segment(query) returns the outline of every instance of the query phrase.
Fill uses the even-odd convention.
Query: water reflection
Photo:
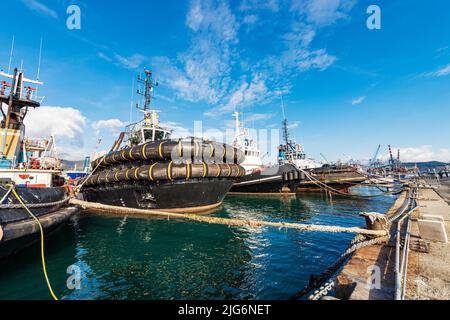
[[[281,299],[287,298],[307,283],[310,274],[319,273],[336,259],[347,246],[353,235],[295,231],[270,228],[233,227],[161,218],[116,217],[93,215],[84,215],[78,217],[47,240],[47,260],[50,277],[57,294],[66,299]],[[394,200],[394,196],[367,200],[342,198],[335,196],[331,199],[323,194],[304,194],[293,197],[271,198],[233,196],[225,199],[223,207],[211,214],[221,217],[349,226],[363,225],[364,221],[359,215],[359,211],[374,211],[385,212]],[[34,246],[0,266],[0,298],[21,298],[50,299],[41,273],[38,246]],[[83,277],[81,290],[69,290],[66,285],[68,266],[74,264],[81,268]],[[372,192],[361,190],[357,192]]]

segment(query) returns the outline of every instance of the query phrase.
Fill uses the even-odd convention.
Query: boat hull
[[[16,191],[23,200],[25,204],[34,204],[53,203],[61,201],[67,197],[67,189],[63,187],[31,188],[27,187],[16,187]],[[0,208],[0,225],[4,225],[10,223],[30,219],[30,215],[25,209],[21,207],[19,201],[15,197],[12,193],[10,193],[3,201],[2,205],[9,205],[7,204],[19,205],[19,208]],[[31,210],[34,215],[38,217],[42,216],[57,210],[65,205],[64,203],[61,203],[38,208],[32,208]],[[9,187],[0,184],[0,198],[3,198],[8,191]]]
[[[243,177],[233,184],[229,194],[257,194],[266,195],[268,194],[279,195],[295,193],[303,176],[294,166],[289,164],[268,168],[262,171],[247,175]]]
[[[17,253],[39,241],[40,237],[40,231],[39,226],[35,220],[30,218],[22,221],[9,223],[1,227],[0,248],[0,259],[4,258]],[[55,231],[65,223],[73,216],[79,212],[79,209],[75,207],[65,207],[38,217],[43,228],[46,239],[54,230]]]
[[[327,169],[321,168],[310,170],[311,175],[322,183],[323,183],[332,188],[343,192],[347,192],[349,188],[354,186],[360,184],[366,180],[366,177],[358,172],[356,169],[350,168],[339,168],[335,169],[331,168]],[[297,192],[314,192],[323,190],[323,187],[312,181],[308,179],[304,179],[298,186]]]
[[[230,189],[233,182],[231,179],[217,178],[204,178],[202,179],[196,179],[172,181],[162,181],[157,183],[148,181],[144,181],[127,184],[114,184],[83,189],[83,197],[86,201],[99,203],[116,206],[145,209],[154,209],[189,212],[202,211],[213,208],[221,204],[226,194]]]
[[[39,239],[40,230],[38,224],[23,207],[18,207],[20,204],[13,194],[9,193],[4,200],[0,209],[0,259],[20,251],[26,247],[32,244]],[[74,207],[69,207],[63,201],[67,196],[67,191],[65,187],[32,188],[20,187],[16,187],[16,191],[26,204],[30,205],[30,210],[39,220],[46,235],[60,226],[79,210]],[[0,185],[0,198],[3,198],[8,191],[8,187]],[[52,205],[36,208],[31,206],[35,204],[44,204],[47,203],[58,203]],[[7,208],[7,205],[13,205],[15,208]]]

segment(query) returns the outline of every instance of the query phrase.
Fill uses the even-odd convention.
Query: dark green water
[[[84,215],[78,217],[46,239],[46,255],[48,272],[55,292],[60,298],[68,299],[286,299],[307,284],[310,273],[318,274],[331,264],[345,249],[354,235],[280,230],[272,228],[261,228],[231,227],[174,220]],[[360,211],[372,211],[385,212],[396,198],[389,196],[365,200],[334,197],[332,202],[320,193],[287,198],[227,197],[222,208],[215,212],[216,216],[344,226],[364,226],[364,220],[358,216]],[[34,245],[19,254],[0,263],[0,299],[50,299],[40,264],[39,245]],[[67,268],[71,265],[77,265],[81,271],[81,289],[68,290],[66,283],[68,277]],[[361,188],[353,192],[368,194],[380,192],[375,189]]]

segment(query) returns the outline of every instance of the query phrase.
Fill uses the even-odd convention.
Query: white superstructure
[[[233,147],[240,149],[244,152],[245,156],[245,160],[240,165],[245,168],[247,174],[249,174],[256,170],[262,169],[263,165],[261,156],[255,140],[250,137],[248,133],[248,129],[244,128],[239,119],[239,113],[234,111],[233,115],[235,118],[235,125],[236,129],[235,136],[232,143]]]

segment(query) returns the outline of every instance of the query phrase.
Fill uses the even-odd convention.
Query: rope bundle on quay
[[[382,228],[387,231],[387,235],[373,238],[360,234],[354,238],[345,252],[334,263],[318,276],[311,275],[309,282],[306,286],[291,297],[294,300],[300,299],[310,292],[314,292],[307,298],[310,300],[317,300],[322,298],[328,294],[334,287],[335,283],[334,279],[337,271],[341,268],[356,250],[369,246],[377,244],[388,244],[392,238],[395,238],[395,264],[394,268],[395,280],[395,299],[399,300],[404,298],[405,290],[408,258],[411,214],[418,208],[416,202],[418,185],[416,181],[407,191],[402,191],[406,196],[403,204],[398,209],[396,213],[388,217],[381,215],[378,221],[372,220],[373,227]],[[408,219],[406,237],[402,256],[400,259],[401,241],[400,228],[402,221],[407,218]],[[366,221],[369,225],[369,220],[366,214]],[[393,224],[395,230],[392,229]]]

